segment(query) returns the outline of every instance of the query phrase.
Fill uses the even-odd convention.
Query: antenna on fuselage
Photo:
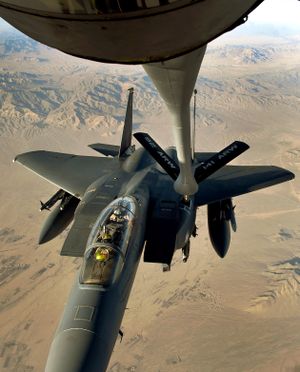
[[[194,89],[194,99],[193,116],[193,128],[191,132],[192,136],[191,141],[191,146],[192,160],[194,163],[195,153],[195,143],[196,125],[196,101],[197,89]]]

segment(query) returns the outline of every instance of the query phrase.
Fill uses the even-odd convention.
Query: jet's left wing
[[[295,177],[293,173],[285,169],[274,166],[225,166],[200,183],[198,191],[196,195],[196,204],[199,206],[234,197],[281,183],[292,179]]]
[[[16,161],[53,184],[73,195],[80,198],[84,195],[85,191],[90,184],[100,177],[110,172],[118,167],[118,161],[114,159],[100,157],[84,156],[56,152],[44,151],[33,151],[16,156],[15,161]]]

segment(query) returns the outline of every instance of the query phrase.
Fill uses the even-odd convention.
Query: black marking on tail
[[[196,168],[194,174],[196,182],[199,183],[221,168],[225,166],[229,162],[241,154],[249,148],[249,147],[245,142],[236,141],[231,144],[219,152],[203,162]]]
[[[180,171],[179,167],[175,161],[155,142],[149,134],[140,132],[134,134],[134,136],[141,144],[159,164],[170,176],[174,180],[176,180],[178,176]]]

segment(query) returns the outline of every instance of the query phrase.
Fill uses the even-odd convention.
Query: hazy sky
[[[250,14],[249,18],[249,22],[263,24],[263,23],[290,27],[291,26],[300,30],[300,1],[294,0],[265,0],[254,12]],[[10,26],[0,18],[0,31]]]
[[[249,16],[249,21],[257,23],[278,24],[288,26],[297,26],[300,30],[300,1],[294,0],[266,0],[254,11]]]

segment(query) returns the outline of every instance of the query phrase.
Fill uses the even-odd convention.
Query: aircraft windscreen
[[[112,285],[118,278],[123,268],[134,222],[135,202],[132,198],[126,197],[117,200],[112,203],[101,213],[92,230],[89,238],[79,281],[83,284],[95,284],[100,285],[106,288]]]
[[[119,251],[115,250],[113,246],[106,244],[100,244],[92,248],[86,252],[84,259],[84,263],[81,275],[81,280],[79,281],[83,284],[95,284],[100,285],[106,288],[112,285],[117,279],[122,269],[124,264],[124,260]]]
[[[119,14],[159,7],[182,1],[183,0],[171,0],[167,1],[153,0],[87,0],[84,1],[80,0],[60,0],[44,1],[28,0],[21,4],[21,7],[33,11],[41,11],[62,14],[80,14],[84,15],[95,14]],[[10,5],[20,6],[20,0],[4,0],[3,2]]]

